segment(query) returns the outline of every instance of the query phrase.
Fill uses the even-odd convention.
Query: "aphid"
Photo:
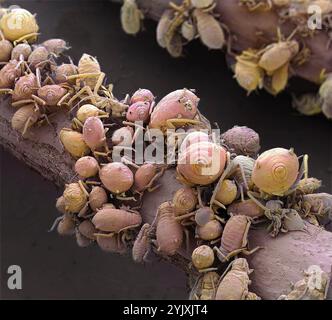
[[[13,46],[11,42],[7,40],[2,38],[0,41],[0,62],[7,62],[11,59],[11,55],[13,48]],[[0,36],[1,38],[1,34],[0,32]]]
[[[97,229],[94,227],[93,223],[89,220],[85,220],[81,222],[78,227],[78,230],[80,233],[81,234],[88,239],[92,240],[96,240],[96,238],[95,234],[97,233]]]
[[[15,102],[22,100],[31,100],[33,95],[37,94],[38,83],[37,82],[37,78],[34,73],[30,73],[30,74],[20,77],[16,83],[14,89],[12,93],[12,100]]]
[[[222,140],[224,144],[228,147],[230,151],[238,155],[242,155],[251,157],[255,157],[258,153],[261,147],[260,144],[260,139],[259,135],[255,131],[250,128],[243,126],[235,126],[222,134]]]
[[[103,187],[98,186],[94,186],[89,194],[89,205],[92,210],[95,211],[98,209],[102,208],[104,204],[106,204],[108,200],[108,196],[106,192]]]
[[[196,228],[196,237],[197,237],[203,240],[210,241],[217,239],[222,235],[223,229],[222,225],[221,224],[218,220],[214,219],[209,221],[205,224],[201,226],[198,225]]]
[[[198,200],[196,192],[191,188],[187,187],[183,187],[176,191],[172,200],[175,211],[175,215],[180,215],[191,212],[195,209],[198,202]]]
[[[87,193],[84,188],[80,183],[71,183],[66,185],[63,195],[65,203],[65,210],[70,213],[77,213],[84,207],[87,202]]]
[[[36,94],[37,95],[33,94],[32,97],[37,103],[47,107],[50,111],[51,110],[57,111],[64,103],[66,99],[70,94],[67,89],[59,85],[52,84],[54,85],[45,85],[39,88]]]
[[[52,66],[53,71],[54,75],[54,79],[57,84],[68,82],[70,84],[75,84],[75,79],[69,80],[66,78],[72,76],[77,75],[78,71],[78,67],[71,63],[68,64],[62,64],[58,66]]]
[[[327,118],[332,118],[332,76],[329,75],[325,81],[323,83],[320,88],[319,93],[319,97],[321,98],[322,102],[322,111]]]
[[[19,61],[22,56],[24,61],[26,61],[30,55],[32,51],[31,46],[27,43],[20,43],[14,47],[11,53],[11,60],[15,60]]]
[[[7,93],[8,91],[7,87],[8,88],[12,88],[14,85],[16,77],[17,78],[21,76],[22,72],[21,68],[19,68],[19,66],[18,61],[14,60],[12,60],[6,64],[0,71],[0,92],[3,92],[3,88],[4,90],[5,88],[4,92]]]
[[[66,213],[62,218],[57,227],[57,231],[59,235],[64,236],[71,235],[75,234],[75,230],[76,224],[74,220],[71,216],[70,214]]]
[[[162,253],[170,256],[175,254],[177,250],[181,247],[183,240],[183,231],[182,227],[179,222],[175,220],[174,208],[170,202],[164,202],[159,206],[156,218],[156,224],[157,222],[156,231],[156,238],[157,250]]]
[[[92,222],[97,229],[106,232],[112,232],[119,233],[127,230],[136,228],[142,224],[142,218],[137,212],[119,209],[107,208],[99,209],[92,219]]]
[[[134,262],[141,263],[146,262],[147,260],[147,256],[151,250],[151,243],[150,236],[149,234],[151,230],[151,226],[147,223],[145,223],[138,234],[133,245],[132,251],[132,255]]]
[[[128,109],[126,115],[127,120],[132,122],[139,121],[147,122],[149,118],[150,114],[150,104],[148,101],[142,102],[139,101],[131,105]]]
[[[28,129],[36,123],[39,119],[41,115],[39,110],[36,106],[32,104],[28,104],[17,110],[14,114],[11,120],[11,124],[12,128],[18,131],[24,136]]]
[[[179,179],[189,185],[193,185],[197,184],[202,185],[207,185],[213,182],[221,175],[224,170],[226,162],[226,151],[223,147],[211,142],[205,142],[203,141],[192,145],[185,149],[185,151],[180,154],[177,167],[177,172],[179,176]]]
[[[212,272],[207,272],[205,273],[197,279],[196,283],[191,291],[189,299],[192,300],[214,300],[220,277],[218,273],[211,271]]]
[[[130,100],[130,103],[131,105],[138,102],[147,102],[151,105],[155,99],[155,98],[151,91],[147,89],[138,89],[132,96]]]
[[[216,196],[225,178],[233,178],[237,184],[240,190],[241,198],[244,199],[244,192],[251,190],[253,186],[252,177],[252,172],[255,164],[255,160],[249,157],[240,155],[231,160],[223,173],[220,178],[213,192],[210,202],[211,208],[215,204],[222,208],[225,206],[217,200]]]
[[[299,174],[299,161],[294,151],[281,148],[276,148],[263,152],[256,161],[252,174],[252,181],[259,189],[267,194],[283,196],[293,185]]]
[[[197,28],[199,36],[204,45],[211,49],[222,49],[225,44],[225,37],[224,32],[220,24],[211,14],[200,9],[194,9],[193,15],[196,20]]]
[[[270,91],[275,95],[279,93],[285,89],[287,85],[289,76],[288,73],[289,67],[289,63],[286,63],[274,72],[271,79]]]
[[[191,145],[195,144],[196,143],[205,141],[208,142],[209,140],[209,135],[206,133],[202,131],[194,131],[187,134],[180,145],[180,148],[179,153],[184,152],[186,148],[187,148]]]
[[[174,58],[178,58],[182,56],[183,48],[183,44],[181,34],[178,32],[174,32],[172,36],[166,44],[166,48],[169,54]]]
[[[236,184],[233,180],[231,180],[225,179],[227,180],[223,180],[216,194],[215,199],[216,200],[220,203],[224,205],[228,205],[234,202],[234,201],[237,197],[238,191]]]
[[[88,247],[92,242],[92,240],[88,238],[81,234],[77,227],[75,231],[76,242],[79,247],[84,248]]]
[[[182,37],[188,41],[192,41],[195,37],[197,33],[197,31],[196,27],[191,20],[185,20],[181,26],[181,33]]]
[[[114,162],[105,165],[101,168],[99,172],[99,176],[105,188],[113,193],[118,194],[128,191],[132,186],[134,182],[134,176],[132,172],[129,167],[122,163],[118,162]]]
[[[69,49],[65,40],[59,39],[50,39],[45,41],[40,45],[44,47],[48,50],[49,54],[50,53],[56,56],[58,56],[62,54],[65,51]]]
[[[294,94],[293,96],[292,103],[293,108],[300,112],[302,114],[307,115],[309,116],[318,114],[322,112],[322,108],[323,100],[319,95],[308,93],[310,94],[304,94],[298,97],[297,98]]]
[[[136,0],[124,0],[123,7],[122,5],[121,12],[121,22],[123,30],[128,34],[132,35],[136,35],[141,29],[142,25],[142,21],[144,18],[143,13],[139,9],[137,5]]]
[[[322,183],[322,181],[312,177],[313,178],[309,178],[300,180],[297,186],[296,190],[304,194],[311,194],[313,193],[321,187]]]
[[[81,106],[78,110],[76,114],[76,117],[72,119],[73,124],[73,128],[82,128],[86,120],[90,117],[108,118],[109,114],[106,112],[102,110],[91,104],[86,104]]]
[[[49,53],[47,49],[45,47],[41,46],[36,48],[35,48],[29,56],[28,59],[29,66],[35,68],[42,66],[46,63],[49,62]]]
[[[61,196],[57,199],[56,204],[56,208],[60,213],[64,214],[68,213],[67,212],[65,208],[65,201],[63,196]]]
[[[202,226],[206,225],[209,221],[213,220],[215,216],[213,211],[210,207],[204,206],[200,208],[195,212],[195,222],[196,222],[198,226]]]
[[[156,34],[157,41],[159,45],[163,48],[166,48],[166,36],[169,29],[170,29],[173,17],[173,11],[169,9],[164,11],[158,23]]]
[[[135,173],[134,180],[134,187],[136,191],[141,192],[142,192],[150,188],[151,188],[152,184],[155,179],[157,175],[157,168],[155,164],[147,163],[139,167]]]
[[[80,177],[85,178],[89,178],[94,176],[98,174],[99,169],[99,165],[96,159],[90,156],[84,156],[76,161],[75,166],[75,171]]]
[[[234,69],[235,77],[239,85],[246,90],[249,95],[253,90],[254,92],[257,88],[261,89],[263,87],[264,73],[263,69],[259,67],[258,62],[257,52],[253,50],[246,50],[248,51],[243,51],[241,55],[236,56],[236,61]]]
[[[104,146],[107,149],[105,130],[104,126],[102,122],[99,117],[88,117],[84,123],[83,128],[83,138],[85,142],[89,147],[92,151],[97,151],[95,150],[99,149]]]
[[[266,72],[270,75],[278,69],[290,62],[293,57],[299,52],[299,45],[297,41],[288,39],[285,41],[281,40],[266,47],[263,51],[258,63],[259,67],[263,68]],[[281,38],[281,36],[278,37]]]
[[[68,152],[75,158],[79,158],[86,155],[90,152],[90,150],[84,141],[83,136],[81,133],[72,130],[67,128],[63,128],[60,132],[59,136],[62,143],[67,152]]]
[[[5,13],[2,17],[0,21],[0,28],[4,35],[4,37],[15,44],[20,42],[27,41],[30,43],[35,42],[37,38],[39,28],[36,20],[34,15],[33,15],[28,11],[24,9],[20,8],[16,8]]]
[[[197,110],[199,99],[192,91],[185,89],[174,91],[165,96],[155,107],[151,115],[149,126],[151,128],[157,128],[163,130],[167,128],[173,128],[177,126],[182,126],[188,124],[199,124],[199,121],[195,120],[194,119],[197,114]]]
[[[206,272],[207,270],[209,271],[211,270],[209,268],[213,265],[214,261],[214,253],[212,249],[208,246],[206,245],[201,245],[194,250],[192,254],[192,262],[195,267],[201,272]]]
[[[114,131],[112,137],[112,141],[113,145],[118,146],[126,146],[128,147],[132,145],[133,141],[134,132],[133,128],[129,126],[124,126],[126,127],[122,127]]]
[[[312,214],[320,217],[329,216],[330,220],[332,217],[332,196],[331,194],[323,193],[318,193],[316,194],[307,194],[302,196],[299,201],[298,204],[293,206],[293,208],[301,212],[305,218],[308,214]]]
[[[244,215],[254,219],[260,217],[264,215],[264,209],[260,206],[254,201],[250,199],[246,200],[237,202],[233,202],[230,206],[227,207],[227,211],[229,215]]]
[[[218,288],[216,293],[215,300],[248,300],[248,295],[250,296],[250,300],[253,300],[254,297],[256,301],[261,299],[259,297],[253,293],[250,293],[248,288],[251,282],[248,276],[254,271],[249,268],[247,260],[243,258],[238,258],[231,263],[231,270],[227,272],[225,276],[221,278]]]
[[[240,253],[251,254],[260,248],[258,247],[250,251],[249,252],[247,248],[248,242],[248,234],[251,223],[251,219],[246,216],[242,215],[235,215],[230,218],[225,225],[221,240],[220,248],[214,247],[214,251],[215,250],[218,257],[221,262],[229,261],[230,258]]]
[[[327,298],[327,294],[329,289],[330,279],[329,275],[325,272],[317,265],[311,265],[304,273],[304,278],[300,280],[294,284],[291,292],[286,295],[281,295],[277,300],[323,300]]]
[[[123,254],[127,251],[127,247],[125,245],[123,241],[121,241],[120,236],[116,234],[110,237],[111,236],[99,234],[96,236],[96,240],[98,245],[103,251],[113,253]]]

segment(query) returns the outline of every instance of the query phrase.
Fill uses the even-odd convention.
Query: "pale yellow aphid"
[[[272,92],[275,94],[277,94],[284,90],[288,82],[288,75],[289,63],[287,63],[285,64],[274,72],[272,76],[271,85]]]
[[[142,20],[144,19],[143,13],[139,9],[135,0],[124,0],[123,7],[122,5],[121,12],[121,22],[123,30],[128,34],[132,35],[136,35],[141,29],[142,24]]]
[[[4,35],[5,39],[14,42],[14,44],[24,41],[27,41],[31,43],[36,41],[38,33],[39,27],[36,20],[35,16],[28,11],[24,9],[18,8],[14,9],[6,12],[2,17],[0,21],[0,28]]]

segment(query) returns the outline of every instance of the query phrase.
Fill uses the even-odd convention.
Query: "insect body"
[[[213,271],[205,273],[203,275],[198,278],[190,294],[189,299],[192,300],[213,300],[215,297],[216,292],[218,285],[218,283],[220,278],[219,274]]]
[[[142,226],[142,227],[134,243],[132,250],[132,256],[134,261],[140,263],[147,261],[147,256],[149,253],[151,249],[151,241],[150,236],[149,234],[151,230],[151,226],[147,223]]]
[[[231,265],[231,269],[223,278],[222,276],[217,290],[215,300],[261,300],[258,296],[253,293],[250,293],[248,288],[251,282],[249,278],[249,274],[254,270],[250,270],[246,259],[240,258],[233,261]]]
[[[136,35],[141,29],[142,21],[144,18],[143,13],[139,9],[135,0],[124,0],[123,7],[122,5],[121,12],[121,22],[123,30],[128,34],[132,35]]]

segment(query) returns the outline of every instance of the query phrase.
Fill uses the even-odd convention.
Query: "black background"
[[[103,1],[7,1],[7,4],[18,4],[37,14],[42,34],[40,40],[57,37],[66,39],[72,47],[70,54],[76,62],[84,51],[97,57],[109,79],[115,86],[115,93],[119,98],[141,87],[147,87],[160,98],[169,92],[182,87],[195,88],[201,100],[200,109],[210,120],[217,121],[223,131],[235,125],[247,125],[260,133],[263,150],[274,147],[294,147],[298,155],[305,153],[310,154],[310,174],[324,181],[323,191],[332,192],[331,174],[332,154],[332,124],[321,116],[305,117],[298,114],[291,108],[290,97],[285,93],[275,98],[263,92],[247,97],[245,92],[239,88],[225,64],[223,55],[219,52],[209,51],[197,41],[185,48],[185,58],[174,60],[155,41],[155,22],[145,21],[145,30],[136,37],[127,36],[122,32],[119,19],[119,6]],[[1,172],[1,216],[1,287],[0,298],[19,299],[94,299],[187,299],[185,275],[172,266],[164,263],[156,263],[145,266],[133,264],[130,257],[120,257],[104,253],[95,247],[83,249],[78,248],[74,238],[63,238],[47,231],[57,214],[54,208],[55,198],[62,192],[0,148]],[[7,267],[14,264],[21,265],[23,272],[23,291],[11,291],[7,289]]]

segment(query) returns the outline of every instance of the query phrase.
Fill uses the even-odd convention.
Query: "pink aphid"
[[[86,119],[86,120],[83,127],[83,138],[85,142],[89,147],[93,151],[105,145],[106,139],[105,134],[105,130],[102,121],[97,117],[90,117]]]
[[[136,91],[131,98],[130,103],[131,104],[133,104],[137,102],[148,102],[150,105],[154,100],[155,98],[151,91],[147,89],[140,89]]]
[[[149,117],[150,103],[146,101],[144,102],[138,101],[140,102],[136,102],[130,106],[127,112],[126,116],[127,120],[133,122],[137,121],[141,121],[145,122],[147,121]]]

